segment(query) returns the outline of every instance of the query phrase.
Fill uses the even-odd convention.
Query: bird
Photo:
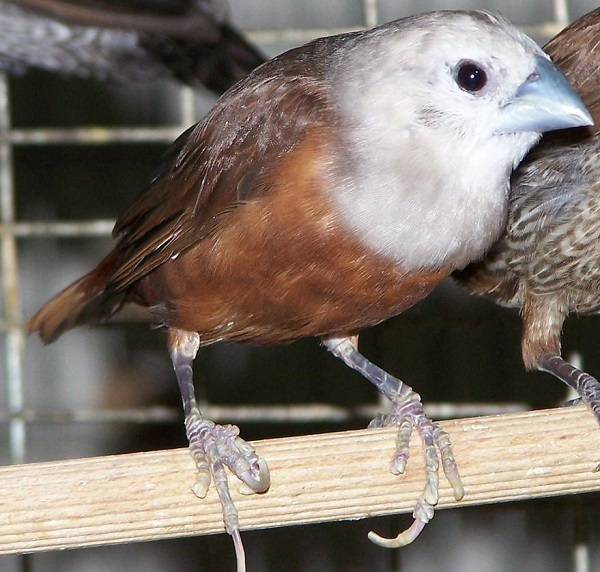
[[[165,78],[199,89],[207,89],[219,95],[266,60],[265,56],[229,22],[225,2],[220,0],[96,0],[92,3],[86,0],[0,0],[0,70],[19,75],[31,67],[67,75],[119,83],[150,81]]]
[[[413,524],[395,539],[385,539],[373,532],[369,538],[387,547],[412,543],[432,516],[437,502],[440,462],[458,500],[465,494],[447,434],[424,413],[421,398],[409,386],[368,360],[358,350],[359,331],[401,313],[418,302],[454,270],[482,256],[500,234],[505,222],[510,174],[544,131],[592,123],[591,116],[568,82],[537,44],[502,17],[482,11],[439,11],[407,17],[369,29],[320,38],[270,59],[225,93],[203,120],[183,133],[171,146],[152,181],[115,223],[115,246],[93,270],[47,302],[27,324],[47,344],[73,327],[107,321],[129,301],[147,307],[154,322],[167,330],[167,343],[182,396],[187,437],[198,471],[194,493],[203,498],[212,480],[221,500],[226,530],[233,538],[239,572],[246,569],[238,515],[227,484],[225,466],[242,480],[244,492],[263,492],[271,485],[267,463],[239,435],[238,427],[217,425],[202,416],[194,397],[193,362],[200,347],[226,340],[259,345],[289,343],[304,337],[319,337],[327,350],[360,373],[393,403],[391,415],[376,418],[374,426],[398,426],[398,447],[390,463],[393,474],[403,473],[408,458],[410,433],[415,428],[424,444],[426,483],[413,511]]]
[[[600,81],[600,8],[596,8],[575,21],[559,33],[544,46],[544,50],[550,55],[555,63],[569,79],[573,87],[585,102],[594,119],[594,127],[588,127],[582,130],[577,130],[578,134],[585,137],[587,131],[589,135],[598,130],[600,123],[600,92],[598,88]],[[569,135],[570,131],[562,131],[561,138]]]
[[[600,422],[600,384],[596,378],[574,366],[561,356],[561,334],[564,321],[570,313],[593,314],[600,312],[600,256],[596,247],[600,236],[600,7],[585,15],[566,28],[548,43],[544,49],[561,69],[586,104],[595,121],[594,127],[572,129],[554,133],[533,150],[513,175],[506,229],[484,258],[453,274],[453,278],[471,293],[485,295],[501,305],[520,309],[522,323],[521,354],[526,369],[544,371],[552,374],[575,390]]]

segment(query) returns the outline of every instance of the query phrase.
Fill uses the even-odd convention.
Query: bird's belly
[[[225,282],[208,282],[205,287],[184,298],[173,298],[165,305],[157,307],[154,311],[162,322],[169,326],[200,333],[204,344],[222,340],[240,340],[258,344],[284,343],[304,337],[354,333],[398,314],[418,302],[432,290],[443,276],[437,275],[392,277],[356,274],[323,279],[310,272],[300,276],[293,271],[284,275],[245,277],[237,276]]]
[[[143,280],[138,291],[160,322],[168,326],[201,333],[203,343],[225,340],[241,340],[256,344],[288,342],[302,337],[352,333],[398,314],[423,298],[449,273],[449,268],[407,273],[398,263],[374,254],[358,240],[334,224],[325,205],[300,208],[296,211],[274,212],[273,205],[260,215],[251,211],[261,208],[261,200],[254,205],[247,205],[232,213],[233,220],[217,233],[171,262],[164,264]],[[312,214],[302,220],[302,212]],[[254,224],[249,224],[244,218],[251,218]]]

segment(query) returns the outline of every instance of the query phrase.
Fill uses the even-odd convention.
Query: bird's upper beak
[[[536,56],[536,69],[525,82],[520,85],[513,99],[501,109],[500,123],[495,133],[528,132],[543,132],[566,128],[593,125],[593,119],[583,102],[571,86],[560,70],[549,60],[541,56]]]

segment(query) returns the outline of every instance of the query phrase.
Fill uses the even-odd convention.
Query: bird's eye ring
[[[455,80],[458,86],[463,90],[474,94],[484,88],[487,83],[487,75],[484,69],[479,65],[471,61],[464,61],[459,63],[456,69]]]

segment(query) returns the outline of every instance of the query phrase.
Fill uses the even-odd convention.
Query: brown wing
[[[229,91],[203,121],[183,134],[170,149],[159,172],[146,190],[117,221],[114,232],[119,239],[116,248],[120,253],[119,261],[108,285],[111,289],[123,290],[166,261],[176,257],[211,232],[220,213],[236,207],[240,202],[269,191],[252,183],[272,168],[302,139],[305,130],[322,122],[330,111],[325,90],[317,78],[307,73],[302,64],[291,55],[269,64]]]
[[[95,269],[50,300],[29,322],[30,332],[37,331],[47,344],[65,331],[79,325],[107,320],[118,311],[136,283],[165,262],[175,258],[198,243],[214,229],[220,215],[238,207],[251,198],[270,192],[267,175],[301,142],[307,130],[326,123],[335,125],[326,85],[318,73],[324,58],[315,52],[322,41],[290,52],[263,65],[224,95],[205,119],[182,135],[168,151],[161,167],[149,186],[119,219],[113,231],[118,240],[114,248]]]

